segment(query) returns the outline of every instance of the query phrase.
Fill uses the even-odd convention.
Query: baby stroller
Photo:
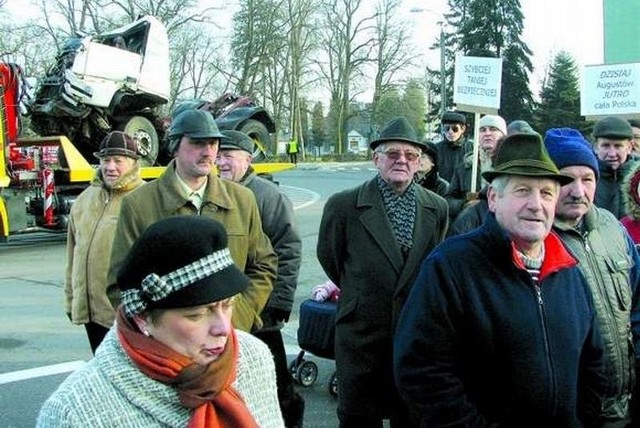
[[[336,302],[326,301],[321,302],[311,299],[307,299],[301,303],[300,308],[299,328],[297,333],[298,345],[302,350],[290,364],[290,372],[295,382],[305,387],[309,387],[316,382],[318,375],[318,367],[316,363],[305,359],[305,352],[309,352],[318,357],[335,360],[334,344],[335,318],[337,307]],[[335,369],[329,383],[329,391],[332,396],[337,397],[338,391],[338,382]]]

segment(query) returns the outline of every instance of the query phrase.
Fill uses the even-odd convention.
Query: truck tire
[[[157,132],[150,120],[142,116],[133,116],[120,123],[117,129],[122,131],[132,137],[137,144],[140,155],[140,162],[141,166],[154,166],[159,152],[159,140]]]
[[[267,160],[268,154],[272,149],[271,137],[265,125],[258,121],[257,120],[249,119],[242,124],[237,131],[243,132],[249,136],[254,142],[253,161],[258,162]]]

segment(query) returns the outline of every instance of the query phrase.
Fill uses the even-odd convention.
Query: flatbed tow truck
[[[97,165],[91,164],[66,136],[23,138],[16,138],[13,143],[7,143],[6,121],[0,120],[0,242],[6,242],[11,235],[33,232],[65,232],[67,225],[69,211],[78,194],[84,190],[94,177]],[[291,163],[255,163],[251,164],[258,174],[269,175],[293,168]],[[165,170],[166,166],[147,166],[141,168],[141,177],[146,180],[155,179]]]

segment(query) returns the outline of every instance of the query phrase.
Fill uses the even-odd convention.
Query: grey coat
[[[629,402],[634,386],[635,349],[637,354],[640,341],[640,309],[638,299],[638,283],[640,279],[640,259],[632,241],[624,228],[616,219],[614,215],[605,209],[592,206],[582,219],[584,230],[577,230],[555,219],[554,229],[576,258],[589,286],[605,346],[605,368],[609,389],[603,405],[603,413],[612,420],[629,417]]]
[[[319,231],[317,254],[320,263],[329,278],[340,287],[341,292],[336,319],[336,353],[337,375],[340,380],[338,411],[350,414],[365,414],[386,417],[394,410],[394,398],[398,397],[392,373],[392,341],[396,320],[417,275],[421,262],[444,237],[448,220],[447,203],[439,196],[416,185],[417,207],[413,247],[405,260],[397,243],[385,210],[377,183],[377,177],[358,187],[332,195],[325,205]]]
[[[276,184],[259,176],[250,168],[247,175],[239,182],[254,193],[260,214],[263,231],[269,239],[278,258],[277,271],[277,276],[272,292],[265,308],[274,308],[291,313],[301,262],[301,239],[295,224],[292,202],[281,193]],[[264,329],[275,327],[282,328],[284,323],[280,322],[274,326],[264,319],[265,323]]]

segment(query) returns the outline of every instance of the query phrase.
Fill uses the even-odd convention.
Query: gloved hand
[[[283,309],[267,307],[262,311],[261,317],[266,325],[271,325],[275,324],[279,322],[283,322],[285,323],[289,321],[290,311],[285,310]]]

